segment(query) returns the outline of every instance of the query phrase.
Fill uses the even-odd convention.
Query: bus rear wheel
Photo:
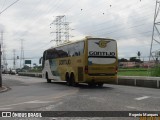
[[[66,74],[65,81],[66,79],[66,83],[69,87],[70,86],[73,84],[71,82],[68,74]]]
[[[46,73],[46,75],[47,83],[51,83],[51,79],[48,78],[48,73]]]
[[[98,83],[98,85],[97,83],[98,87],[103,87],[103,84],[105,83]]]
[[[93,82],[91,82],[87,84],[89,85],[87,86],[92,87],[96,87],[96,84]]]
[[[70,81],[71,81],[71,85],[75,87],[79,86],[78,85],[78,84],[75,80],[74,74],[71,74]]]

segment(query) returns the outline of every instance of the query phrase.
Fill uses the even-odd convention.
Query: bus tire
[[[66,72],[65,81],[66,79],[66,84],[69,86],[71,86],[71,82],[69,76],[68,72],[67,74]]]
[[[46,71],[46,75],[47,83],[51,83],[51,79],[48,78],[48,73]]]
[[[78,85],[78,84],[75,80],[74,74],[72,73],[70,78],[71,84],[72,86],[77,87]]]
[[[103,87],[103,84],[105,83],[98,83],[98,85],[97,83],[98,87]]]
[[[92,82],[91,82],[87,84],[89,85],[87,86],[92,87],[96,87],[96,84]]]

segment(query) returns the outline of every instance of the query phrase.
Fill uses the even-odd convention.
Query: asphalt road
[[[105,84],[103,88],[97,88],[99,87],[91,88],[87,86],[83,84],[78,87],[72,87],[65,85],[65,83],[54,82],[50,83],[46,83],[45,79],[29,77],[25,77],[13,75],[3,75],[3,84],[11,88],[11,89],[6,92],[0,93],[0,111],[160,111],[160,89],[146,88],[126,86]],[[113,120],[137,120],[140,118],[114,118],[100,117],[90,118],[86,117],[82,118],[55,118],[51,117],[49,118],[35,118],[35,120],[43,119],[50,120],[64,120],[62,119],[68,120],[72,119],[73,120]],[[5,120],[12,120],[13,118],[2,118]],[[28,118],[24,118],[24,120],[28,120]],[[14,118],[16,120],[19,118]]]

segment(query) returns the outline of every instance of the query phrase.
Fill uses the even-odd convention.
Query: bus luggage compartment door
[[[78,81],[83,81],[83,67],[78,67]]]

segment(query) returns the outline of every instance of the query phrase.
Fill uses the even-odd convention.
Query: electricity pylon
[[[56,42],[56,45],[58,45],[64,42],[68,42],[69,40],[69,22],[66,22],[66,16],[64,15],[61,16],[56,16],[56,18],[51,24],[51,25],[54,24],[55,26],[55,31],[54,31],[50,33],[55,33],[55,37],[56,36],[54,40],[51,40]]]
[[[160,0],[156,0],[155,12],[154,17],[153,29],[152,34],[152,38],[150,48],[150,54],[149,61],[151,61],[149,62],[154,61],[156,64],[160,62],[158,60],[160,56],[160,14],[159,16],[160,8]]]

